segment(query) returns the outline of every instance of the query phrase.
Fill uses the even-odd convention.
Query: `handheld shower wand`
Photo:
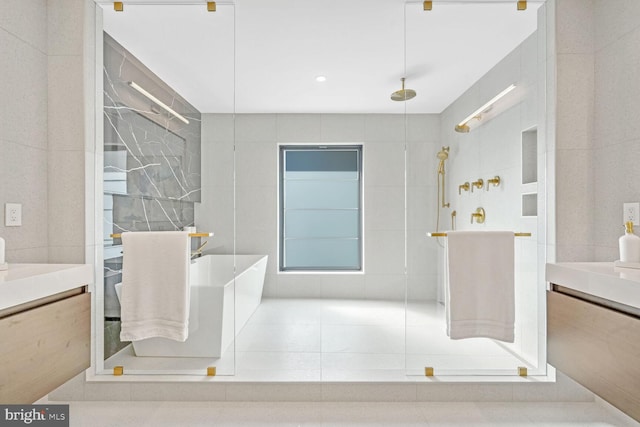
[[[441,194],[441,207],[443,208],[451,206],[449,203],[445,203],[445,162],[448,158],[449,152],[449,147],[443,147],[437,154],[438,160],[439,158],[439,163],[437,172],[438,176],[438,189]]]
[[[436,206],[436,232],[439,231],[440,218],[440,214],[441,208],[447,208],[451,205],[449,203],[445,203],[445,162],[448,158],[449,152],[449,147],[445,147],[443,146],[437,154],[437,158],[439,159],[439,163],[437,171],[438,189],[437,202],[441,202],[441,206]],[[442,247],[444,247],[442,243],[438,239],[438,244]],[[454,213],[452,213],[452,223],[453,221],[453,217]]]

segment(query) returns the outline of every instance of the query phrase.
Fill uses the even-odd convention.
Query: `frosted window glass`
[[[359,265],[359,241],[356,239],[292,239],[287,241],[285,257],[285,262],[287,266],[293,266],[297,268],[320,269],[330,268],[339,269],[351,269]]]
[[[357,209],[359,204],[359,181],[286,181],[284,197],[285,205],[285,209],[326,209],[349,208]]]
[[[359,214],[358,210],[338,210],[334,211],[318,210],[287,210],[285,214],[285,235],[289,238],[358,238],[359,222]]]
[[[362,257],[361,164],[361,146],[332,146],[328,147],[306,146],[281,146],[280,161],[280,270],[360,270]]]

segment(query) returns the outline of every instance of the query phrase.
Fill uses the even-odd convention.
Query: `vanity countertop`
[[[14,264],[10,263],[8,271],[0,271],[0,310],[5,309],[79,287],[93,284],[93,266],[88,264]]]
[[[615,267],[613,262],[568,262],[566,263],[551,263],[546,265],[546,281],[555,284],[611,301],[640,309],[640,269]]]

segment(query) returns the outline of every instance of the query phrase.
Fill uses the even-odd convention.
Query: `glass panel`
[[[235,267],[254,275],[264,274],[265,261],[258,257],[243,260],[243,264],[236,266],[235,249],[235,207],[233,121],[221,122],[207,112],[213,109],[234,117],[234,59],[225,64],[218,58],[234,58],[235,8],[228,4],[218,4],[215,17],[200,5],[177,4],[149,5],[126,4],[124,13],[114,12],[112,3],[102,5],[97,22],[103,22],[104,32],[97,50],[104,56],[97,59],[99,70],[103,70],[104,114],[98,119],[103,121],[104,183],[104,287],[96,292],[104,297],[104,317],[96,319],[102,333],[97,346],[96,371],[111,374],[114,366],[125,366],[125,374],[151,375],[164,374],[206,375],[208,367],[216,367],[216,375],[235,375],[236,330],[246,321],[247,311],[236,310]],[[187,341],[182,342],[156,337],[130,343],[120,341],[121,312],[119,290],[128,285],[120,285],[126,250],[115,233],[180,230],[193,226],[199,232],[215,232],[215,251],[206,251],[214,246],[208,238],[191,238],[192,259],[189,268],[189,328]],[[174,64],[191,64],[188,52],[197,51],[210,66],[206,69],[190,70],[187,78],[183,67]],[[228,82],[224,90],[215,90],[202,83],[209,79]],[[157,28],[178,29],[185,22],[190,22],[188,31],[171,31],[157,32]],[[214,139],[217,144],[201,144]]]
[[[359,206],[359,185],[358,181],[296,181],[286,180],[284,197],[285,201],[285,209],[357,209]]]
[[[358,269],[360,265],[359,256],[359,243],[358,239],[287,239],[285,245],[285,262],[287,266],[293,266],[297,268],[340,269]]]
[[[546,374],[545,339],[541,326],[544,321],[544,278],[537,275],[535,265],[545,265],[538,257],[536,232],[545,228],[538,218],[521,216],[521,194],[536,190],[523,185],[523,176],[536,176],[535,156],[545,149],[526,147],[524,131],[544,122],[544,110],[538,100],[544,98],[544,61],[545,37],[537,29],[539,20],[546,15],[543,2],[529,2],[526,11],[519,11],[507,2],[441,2],[430,11],[425,11],[421,3],[405,4],[406,65],[408,70],[430,70],[412,79],[408,74],[407,87],[418,89],[416,99],[406,102],[407,140],[407,213],[406,374],[424,376],[426,367],[433,367],[435,375],[518,375],[518,366],[527,367],[529,375],[533,372]],[[485,287],[489,293],[494,281],[448,283],[448,267],[445,262],[446,238],[426,237],[425,232],[447,232],[453,229],[482,231],[501,230],[532,232],[534,236],[515,239],[515,281],[505,285],[502,295],[512,289],[515,320],[503,318],[502,323],[515,330],[515,342],[509,342],[478,336],[461,339],[450,339],[449,313],[458,311],[461,304],[448,298],[447,286]],[[445,55],[461,51],[474,67],[430,68],[430,64],[439,53],[425,51],[424,40],[448,40]],[[469,50],[467,41],[453,37],[461,25],[492,48],[488,51]],[[516,89],[478,113],[473,113],[513,83]],[[487,217],[485,224],[470,223],[471,214],[479,207],[484,208]],[[481,305],[476,298],[475,305],[465,312],[465,322],[480,322],[484,319],[472,309]],[[444,93],[441,89],[449,81],[459,81],[459,92]],[[506,305],[490,307],[494,299],[488,298],[482,306],[491,313],[499,313]],[[424,95],[432,99],[437,92],[441,105],[424,108]],[[472,272],[475,258],[462,260],[462,267]],[[464,184],[474,182],[480,178],[486,183],[481,187],[464,188]],[[487,180],[500,175],[500,186],[486,186]],[[535,158],[528,165],[521,156],[521,139],[523,155]],[[540,200],[532,201],[522,199],[533,208]],[[466,132],[460,132],[461,124],[468,127]],[[414,132],[419,132],[422,138],[413,138]],[[507,262],[497,257],[496,263]]]
[[[286,151],[285,164],[285,172],[316,172],[320,171],[325,172],[358,172],[358,155],[357,151],[337,151],[332,149],[318,150],[300,150],[290,149]]]
[[[285,213],[285,233],[288,238],[357,238],[359,235],[359,210],[287,210]]]

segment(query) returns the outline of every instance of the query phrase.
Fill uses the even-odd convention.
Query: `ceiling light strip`
[[[478,117],[483,112],[514,89],[516,88],[515,84],[511,84],[510,86],[505,89],[472,113],[463,120],[456,126],[456,130],[459,131],[467,126],[467,123],[471,120]]]
[[[178,113],[161,101],[147,91],[136,83],[132,81],[127,83],[128,85],[143,95],[156,104],[161,107],[174,116],[185,123],[185,124],[189,124],[189,121],[185,117]]]

